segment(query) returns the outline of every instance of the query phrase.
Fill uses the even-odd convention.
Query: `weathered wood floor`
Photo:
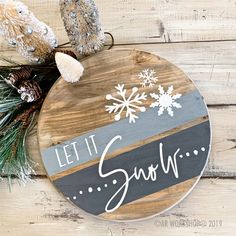
[[[6,180],[1,183],[0,192],[0,235],[7,236],[31,236],[64,235],[68,236],[81,235],[112,236],[181,235],[235,235],[236,225],[236,121],[236,0],[209,1],[199,0],[96,0],[100,10],[105,30],[110,32],[114,35],[116,42],[116,47],[125,47],[142,49],[159,55],[180,67],[196,84],[204,96],[209,107],[213,129],[213,144],[211,157],[203,178],[190,195],[176,207],[164,214],[145,221],[128,223],[115,223],[98,220],[87,215],[70,204],[57,192],[46,176],[37,147],[36,127],[27,139],[31,154],[34,160],[39,163],[34,181],[25,187],[21,187],[15,184],[12,193],[8,192]],[[23,0],[36,15],[50,25],[55,31],[61,43],[68,41],[60,18],[58,0]],[[19,62],[24,62],[21,57],[17,54],[2,41],[0,41],[0,51],[1,57],[7,57]]]

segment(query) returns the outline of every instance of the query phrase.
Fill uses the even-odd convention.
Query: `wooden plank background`
[[[235,202],[236,192],[236,85],[236,0],[230,0],[136,0],[97,0],[105,30],[110,32],[114,35],[117,47],[137,48],[158,54],[181,68],[196,84],[204,96],[209,107],[213,128],[213,146],[210,161],[202,179],[188,198],[171,210],[164,214],[145,221],[128,223],[117,223],[107,222],[95,219],[71,205],[58,193],[47,179],[41,161],[37,147],[36,127],[28,138],[28,144],[32,157],[38,164],[34,182],[29,184],[25,187],[21,187],[16,183],[11,194],[8,190],[5,179],[0,186],[0,235],[14,236],[19,235],[30,236],[59,235],[83,235],[122,236],[135,235],[139,236],[154,235],[231,235],[235,235],[236,225],[236,206]],[[58,0],[24,0],[31,10],[54,29],[61,44],[68,41],[60,18]],[[25,61],[0,39],[0,52],[2,57],[7,57],[19,62]]]

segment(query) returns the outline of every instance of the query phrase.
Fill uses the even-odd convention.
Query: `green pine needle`
[[[21,65],[0,57],[3,60],[9,64],[9,66],[0,66],[0,176],[8,177],[10,190],[11,188],[12,178],[17,177],[21,183],[25,184],[35,172],[32,168],[34,164],[29,157],[26,149],[25,140],[28,132],[31,127],[34,120],[34,115],[29,113],[35,112],[30,110],[33,105],[22,101],[20,96],[17,92],[17,89],[10,86],[6,83],[6,79],[10,73],[23,67],[28,65]],[[38,82],[43,92],[43,96],[42,99],[44,99],[49,90],[60,75],[55,63],[53,62],[46,65],[30,65],[33,70],[33,75],[31,79]],[[23,116],[26,115],[26,120],[18,119]],[[40,104],[38,108],[40,110]]]
[[[11,183],[12,177],[17,177],[23,185],[30,179],[30,175],[35,173],[31,167],[32,163],[29,158],[25,145],[25,140],[29,127],[25,127],[21,121],[15,121],[16,117],[24,112],[24,110],[20,108],[26,103],[20,99],[20,97],[15,88],[12,87],[5,83],[4,79],[6,75],[6,71],[1,69],[0,74],[0,174],[7,177],[9,181],[9,186],[11,189]],[[34,117],[32,115],[29,122],[33,121]]]
[[[3,79],[5,78],[4,76],[0,74],[0,113],[3,113],[8,112],[16,107],[21,105],[23,102],[20,97],[17,93],[15,89],[6,84],[5,80]]]
[[[8,177],[9,181],[9,185],[11,186],[11,178],[16,177],[24,184],[29,180],[31,175],[35,173],[31,167],[32,163],[29,159],[26,148],[25,143],[26,136],[29,128],[28,129],[24,128],[22,122],[18,122],[11,127],[9,129],[5,134],[0,137],[0,170],[3,175]],[[35,119],[31,116],[31,120]]]

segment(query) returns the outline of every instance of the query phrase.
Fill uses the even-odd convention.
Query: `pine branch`
[[[0,173],[7,176],[9,180],[9,185],[11,188],[11,180],[12,176],[18,177],[22,183],[25,183],[29,178],[32,173],[34,173],[31,167],[31,161],[29,160],[27,152],[25,148],[25,138],[29,127],[24,126],[24,121],[15,118],[19,116],[20,113],[26,112],[22,108],[26,105],[20,98],[15,89],[6,84],[4,80],[5,72],[7,71],[1,71],[0,84],[0,114],[1,112],[0,121]],[[28,122],[31,122],[33,118],[32,114],[29,118]]]
[[[59,73],[56,67],[48,65],[44,68],[42,65],[33,70],[33,81],[37,81],[43,89],[43,94],[41,99],[33,103],[27,103],[21,100],[21,98],[16,89],[5,82],[7,76],[16,69],[13,64],[14,69],[9,66],[0,69],[0,174],[7,177],[9,181],[9,187],[11,188],[12,177],[17,177],[23,185],[29,180],[34,171],[32,167],[33,166],[33,162],[28,155],[25,144],[25,139],[33,121],[35,112],[40,109],[44,99],[46,96],[49,90],[59,76]]]
[[[56,66],[55,61],[44,65],[19,65],[16,63],[8,60],[9,66],[1,66],[0,69],[0,175],[6,176],[9,181],[9,187],[11,188],[12,177],[17,177],[23,185],[30,179],[31,175],[35,173],[33,169],[34,163],[29,156],[26,149],[25,141],[27,134],[31,127],[34,120],[34,116],[35,112],[40,110],[43,102],[48,92],[57,79],[61,76]],[[33,102],[29,103],[23,101],[19,91],[20,86],[24,85],[26,81],[38,84],[38,85],[42,91],[41,97]],[[31,69],[29,74],[26,70]]]
[[[21,183],[25,184],[29,180],[31,175],[35,173],[31,166],[33,163],[30,159],[27,152],[25,144],[25,139],[27,134],[30,127],[25,128],[22,122],[19,121],[13,125],[5,134],[0,137],[0,169],[3,175],[7,176],[9,181],[9,185],[11,188],[11,180],[13,176],[18,178]],[[34,116],[31,116],[29,121],[33,122]]]

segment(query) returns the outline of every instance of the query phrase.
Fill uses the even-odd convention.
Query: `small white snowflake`
[[[154,87],[157,81],[158,81],[158,77],[154,76],[156,75],[156,72],[154,70],[148,69],[146,69],[142,71],[138,76],[141,81],[141,85],[144,87],[150,86],[148,87],[150,88]]]
[[[152,108],[159,107],[158,114],[158,116],[161,116],[164,112],[166,109],[168,113],[172,118],[174,115],[173,108],[175,108],[179,109],[183,107],[178,103],[175,101],[178,99],[182,96],[181,94],[177,94],[173,95],[173,86],[170,86],[167,91],[166,93],[161,85],[160,87],[159,85],[159,94],[152,93],[149,95],[157,101],[153,103],[152,103],[150,107]]]
[[[143,112],[147,111],[145,107],[140,105],[144,102],[143,101],[147,100],[147,96],[144,91],[142,94],[136,93],[138,92],[138,88],[136,87],[132,88],[132,90],[131,94],[127,95],[127,91],[124,87],[124,84],[121,85],[119,84],[115,87],[117,91],[117,95],[119,95],[119,98],[116,98],[109,94],[105,98],[110,101],[110,100],[114,101],[112,105],[107,105],[106,107],[106,111],[108,111],[111,115],[111,113],[115,113],[115,120],[118,121],[121,119],[121,115],[123,111],[126,111],[126,118],[129,117],[129,123],[135,123],[135,120],[139,118],[138,117],[135,113],[139,111]]]

